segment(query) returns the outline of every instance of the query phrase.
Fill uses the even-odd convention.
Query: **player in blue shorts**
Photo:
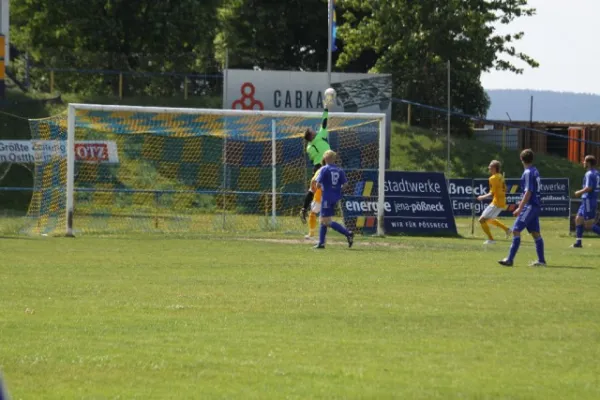
[[[584,229],[590,229],[600,236],[600,227],[595,224],[596,220],[597,204],[598,198],[600,191],[600,174],[596,169],[597,159],[591,155],[587,155],[584,159],[583,164],[587,171],[583,179],[583,188],[574,193],[576,196],[582,198],[582,203],[578,211],[576,219],[576,242],[570,247],[577,248],[581,248]]]
[[[534,154],[531,148],[521,151],[520,158],[524,168],[524,172],[521,178],[521,186],[523,189],[523,197],[517,208],[513,213],[517,218],[512,229],[513,233],[513,238],[508,257],[498,262],[502,265],[511,267],[520,246],[521,240],[521,233],[525,228],[534,237],[535,244],[538,260],[530,263],[530,266],[545,266],[546,262],[544,254],[544,243],[540,231],[539,217],[541,209],[541,180],[539,172],[533,165]]]
[[[319,174],[316,180],[318,186],[322,191],[322,198],[320,220],[321,223],[319,235],[319,243],[313,248],[318,249],[324,249],[326,240],[327,229],[330,227],[336,231],[346,236],[350,248],[353,244],[354,234],[339,223],[332,221],[335,211],[335,207],[342,197],[342,191],[347,181],[344,171],[339,167],[335,165],[336,152],[329,150],[324,153],[323,161],[325,165],[320,169]]]

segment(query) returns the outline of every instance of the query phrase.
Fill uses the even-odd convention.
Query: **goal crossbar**
[[[140,113],[188,114],[218,115],[227,116],[235,116],[242,115],[272,117],[319,117],[323,114],[320,112],[278,111],[246,110],[234,110],[191,108],[140,106],[110,105],[74,103],[69,103],[69,110],[74,109],[92,111],[100,111],[113,112],[124,111]],[[346,119],[362,119],[385,120],[386,114],[382,113],[349,113],[329,112],[330,118],[342,117]]]

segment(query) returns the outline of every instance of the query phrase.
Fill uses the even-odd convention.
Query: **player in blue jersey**
[[[324,249],[326,236],[328,227],[330,227],[336,231],[346,236],[348,242],[348,246],[352,248],[354,236],[353,232],[349,231],[342,225],[331,220],[335,213],[335,207],[342,197],[342,191],[347,182],[346,176],[343,170],[335,164],[336,153],[328,149],[324,154],[323,160],[325,165],[320,169],[319,174],[316,180],[318,186],[322,191],[321,215],[320,218],[321,225],[319,235],[319,241],[315,248],[318,249]]]
[[[521,233],[525,228],[533,236],[537,253],[538,259],[530,264],[530,266],[545,266],[546,262],[544,254],[544,242],[540,232],[540,226],[539,217],[541,209],[541,180],[539,172],[533,165],[534,154],[531,148],[521,151],[520,158],[524,168],[524,172],[521,178],[521,186],[523,189],[523,197],[517,208],[513,213],[517,218],[512,229],[513,233],[513,238],[508,257],[498,262],[504,266],[512,266],[521,242]]]
[[[576,196],[582,198],[582,202],[576,217],[576,242],[570,247],[577,248],[581,248],[584,229],[590,229],[600,236],[600,226],[596,225],[597,202],[600,191],[600,174],[596,169],[597,159],[591,155],[587,155],[584,159],[583,164],[587,171],[583,179],[583,188],[574,193]]]

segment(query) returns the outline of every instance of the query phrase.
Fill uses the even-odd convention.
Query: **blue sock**
[[[349,234],[348,230],[343,226],[340,224],[336,222],[332,222],[330,226],[333,229],[339,233],[345,235],[343,236],[348,236]]]
[[[323,224],[321,224],[319,234],[319,245],[325,246],[325,241],[327,230],[327,226]]]
[[[583,236],[584,230],[584,225],[577,225],[576,228],[576,236],[577,242],[580,242]]]
[[[592,231],[598,235],[600,235],[600,227],[599,225],[595,225],[592,227]]]
[[[535,240],[535,245],[538,258],[538,261],[545,263],[544,248],[544,242],[542,237],[541,236],[536,239]]]
[[[521,240],[520,236],[513,236],[512,244],[510,248],[508,259],[510,261],[514,261],[514,259],[517,253],[520,246]]]

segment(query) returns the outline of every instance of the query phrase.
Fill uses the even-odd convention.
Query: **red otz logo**
[[[108,146],[103,143],[81,143],[79,144],[75,144],[75,158],[77,161],[88,162],[101,162],[109,160]]]

